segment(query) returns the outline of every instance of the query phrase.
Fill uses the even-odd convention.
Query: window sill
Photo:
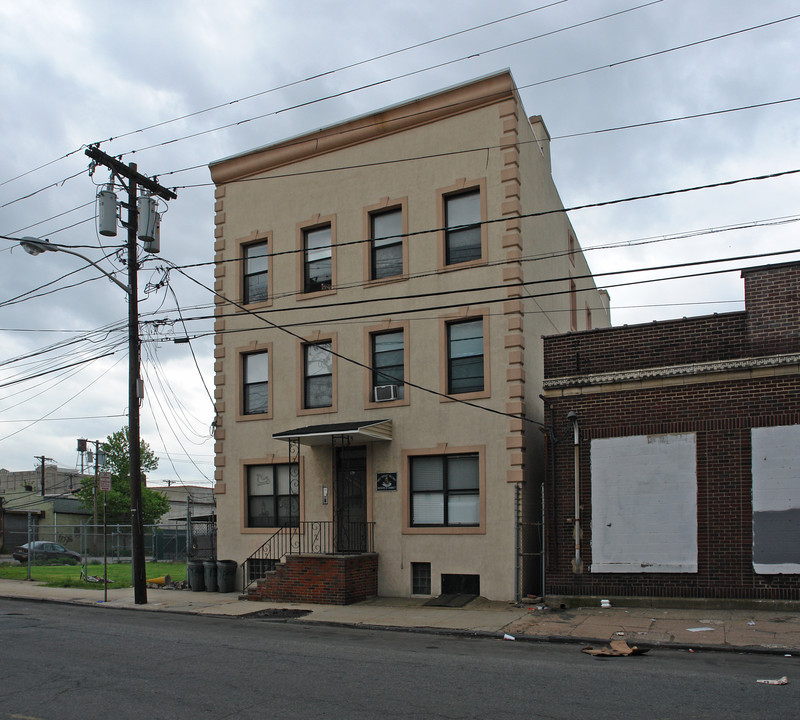
[[[452,393],[448,396],[440,396],[439,400],[443,403],[448,403],[455,402],[462,400],[487,399],[491,397],[491,392],[488,390],[483,390],[469,393]]]
[[[315,415],[336,413],[337,411],[334,406],[325,406],[327,407],[315,408],[298,408],[296,412],[297,416]]]
[[[393,283],[403,282],[408,280],[408,274],[405,273],[400,274],[388,277],[368,280],[364,283],[364,288],[368,288],[376,286],[380,286]]]
[[[402,535],[485,535],[486,531],[485,526],[477,526],[412,526],[403,528]]]
[[[364,408],[368,410],[377,409],[399,407],[410,406],[410,398],[404,398],[392,401],[376,402],[369,401],[365,404]]]
[[[243,422],[258,421],[269,420],[273,419],[273,415],[271,411],[266,413],[240,414],[236,415],[235,422]]]
[[[249,303],[245,303],[244,301],[240,301],[240,306],[234,308],[234,312],[243,313],[262,308],[273,306],[273,299],[271,298],[267,300]]]
[[[313,291],[309,292],[300,291],[294,298],[298,301],[309,300],[317,298],[322,297],[333,295],[337,293],[336,287],[326,290]]]
[[[437,270],[441,273],[475,267],[488,265],[488,261],[487,258],[482,257],[477,259],[465,261],[457,263],[445,264],[439,266]]]

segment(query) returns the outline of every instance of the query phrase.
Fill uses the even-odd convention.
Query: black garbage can
[[[187,564],[187,577],[191,590],[195,592],[205,591],[204,572],[204,566],[203,561],[197,560],[190,560]]]
[[[204,574],[205,590],[209,592],[213,592],[217,591],[217,568],[216,561],[212,560],[207,560],[203,562]]]
[[[238,565],[236,561],[230,560],[218,560],[216,564],[217,566],[217,590],[222,593],[233,592],[235,589],[235,578]]]

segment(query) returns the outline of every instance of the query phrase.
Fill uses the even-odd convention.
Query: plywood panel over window
[[[593,440],[591,444],[592,548],[592,572],[688,573],[697,571],[697,511],[696,442],[694,433],[669,435],[639,436]]]
[[[753,515],[753,565],[755,572],[763,574],[791,574],[800,573],[800,425],[754,428],[751,432],[752,449]]]

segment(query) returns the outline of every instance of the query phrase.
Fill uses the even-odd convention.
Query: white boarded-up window
[[[696,441],[694,433],[669,435],[639,436],[591,440],[592,550],[591,572],[691,573],[697,571],[697,510]]]
[[[765,574],[791,574],[800,573],[800,425],[755,428],[751,431],[752,453],[753,539],[753,566],[756,573]]]

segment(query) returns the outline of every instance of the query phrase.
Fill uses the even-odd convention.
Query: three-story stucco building
[[[608,296],[597,289],[551,178],[549,135],[540,117],[527,118],[510,73],[506,71],[210,164],[216,188],[215,363],[217,413],[216,480],[219,555],[242,562],[243,584],[260,597],[347,602],[377,593],[387,596],[479,594],[492,599],[510,599],[537,588],[537,546],[542,459],[541,425],[542,335],[609,325]]]

